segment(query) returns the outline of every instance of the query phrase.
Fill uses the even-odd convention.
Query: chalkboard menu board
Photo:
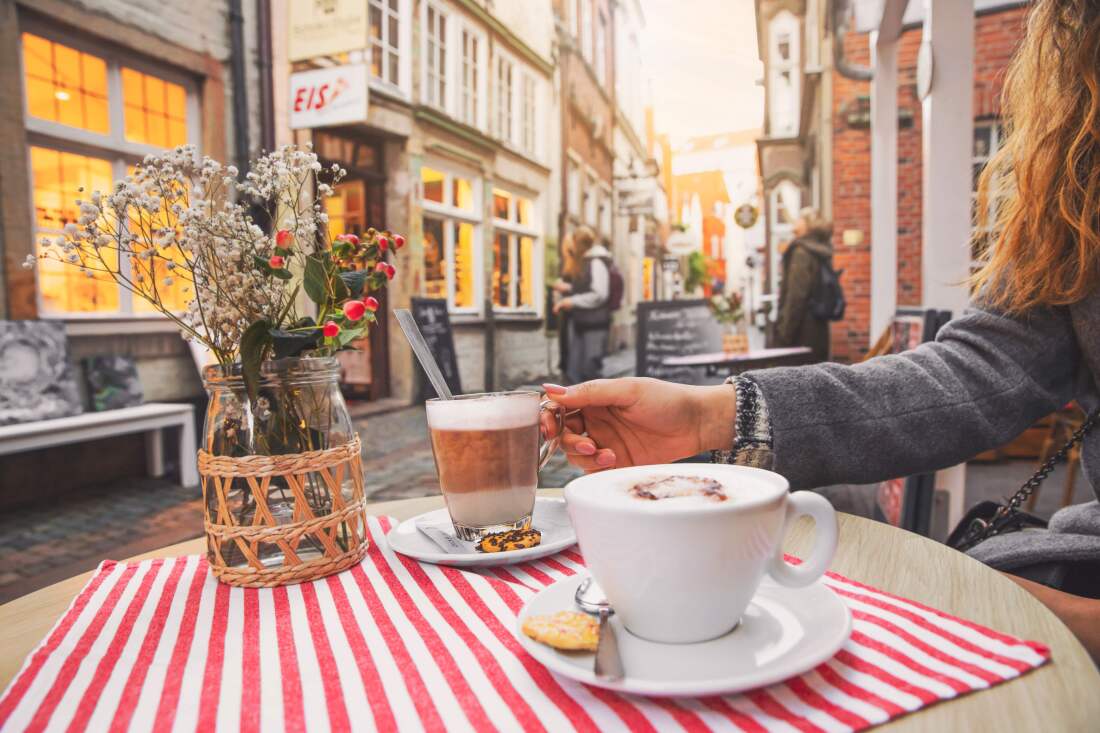
[[[717,378],[707,378],[704,367],[666,367],[661,364],[663,359],[674,356],[685,356],[722,351],[722,329],[703,299],[668,301],[643,302],[638,304],[638,329],[636,347],[636,375],[688,384],[701,384],[717,382]]]
[[[462,393],[452,330],[449,318],[446,299],[411,298],[411,310],[413,317],[425,339],[452,393],[457,395]],[[418,383],[418,402],[437,396],[425,373],[417,363]]]

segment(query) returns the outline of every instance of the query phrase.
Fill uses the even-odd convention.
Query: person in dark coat
[[[820,279],[820,269],[825,262],[831,265],[833,250],[831,239],[833,226],[811,207],[801,211],[794,228],[795,239],[788,244],[782,256],[778,318],[775,326],[774,347],[806,346],[812,348],[815,361],[826,361],[829,356],[830,330],[828,321],[815,317],[810,306],[811,298]]]

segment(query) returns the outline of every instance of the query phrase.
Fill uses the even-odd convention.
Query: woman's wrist
[[[733,384],[728,383],[720,385],[697,387],[693,388],[699,416],[699,435],[700,451],[729,450],[734,443],[737,411],[736,389]]]

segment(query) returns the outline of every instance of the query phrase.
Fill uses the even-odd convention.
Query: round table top
[[[980,727],[992,730],[1083,730],[1091,728],[1100,717],[1100,673],[1078,641],[1060,621],[1028,593],[1001,574],[934,541],[879,523],[840,513],[840,541],[831,569],[854,579],[1008,633],[1047,644],[1052,650],[1052,663],[1012,681],[902,717],[882,728],[892,730],[959,730]],[[0,687],[6,687],[30,652],[39,644],[91,576],[89,572],[52,585],[0,606]],[[387,514],[401,520],[444,506],[441,496],[372,504],[371,514]],[[809,553],[813,537],[812,524],[804,518],[792,531],[785,543],[785,550],[795,555]],[[130,559],[175,556],[205,552],[204,540],[198,538]],[[560,495],[560,491],[546,490],[545,495]]]

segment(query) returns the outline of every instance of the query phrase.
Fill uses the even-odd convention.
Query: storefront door
[[[347,170],[347,175],[335,188],[335,194],[326,201],[330,238],[345,233],[360,235],[370,227],[383,230],[386,226],[384,201],[385,183],[381,142],[341,137],[325,133],[316,133],[314,139],[315,148],[324,165],[338,164]],[[388,321],[388,299],[383,291],[375,295],[381,304],[377,314],[377,322],[371,329],[368,337],[352,343],[356,351],[342,352],[339,356],[342,369],[342,386],[349,397],[374,400],[389,396]]]

